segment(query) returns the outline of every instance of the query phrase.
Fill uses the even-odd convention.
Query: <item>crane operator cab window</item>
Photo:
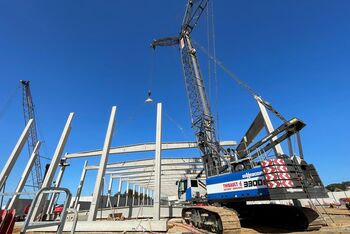
[[[177,181],[178,189],[178,197],[180,198],[182,194],[186,193],[188,186],[188,180],[186,179],[182,179],[184,180]],[[190,186],[188,187],[193,188],[197,188],[198,186],[198,180],[194,179],[190,180],[189,180],[190,182]]]
[[[181,181],[177,181],[178,189],[178,197],[180,198],[182,194],[184,194],[186,192],[187,186],[187,180],[179,180]]]

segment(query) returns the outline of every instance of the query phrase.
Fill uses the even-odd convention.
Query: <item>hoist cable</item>
[[[213,67],[215,86],[215,93],[216,117],[217,133],[217,137],[219,141],[220,139],[220,134],[219,136],[220,131],[219,116],[219,94],[218,85],[217,70],[217,66],[215,62],[216,58],[216,42],[215,33],[214,14],[213,1],[211,1],[211,13],[212,11],[211,20],[212,33],[213,55],[214,58]]]
[[[246,83],[241,79],[233,72],[227,68],[224,64],[213,55],[204,48],[204,47],[194,40],[192,40],[194,44],[206,54],[209,58],[213,60],[213,62],[217,65],[230,77],[239,85],[241,86],[249,93],[259,102],[263,105],[274,114],[281,120],[284,122],[288,121],[276,110],[267,102],[256,92]]]
[[[20,88],[20,85],[18,85],[12,92],[8,97],[3,106],[0,110],[0,120],[2,119],[7,111],[11,105],[13,101],[17,95],[18,92]]]

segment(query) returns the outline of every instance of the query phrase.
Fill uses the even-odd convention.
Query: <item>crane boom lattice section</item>
[[[21,80],[20,82],[21,82],[23,90],[23,109],[25,124],[31,119],[33,119],[33,123],[30,129],[30,135],[28,139],[28,149],[29,155],[31,155],[34,149],[34,148],[38,141],[36,125],[35,117],[34,106],[28,81]],[[40,157],[36,157],[33,168],[31,173],[32,179],[32,185],[35,191],[41,187],[42,181],[42,174]]]
[[[180,39],[181,57],[185,78],[186,88],[189,100],[192,122],[193,127],[196,135],[199,147],[203,154],[203,159],[206,166],[206,171],[209,176],[219,174],[221,165],[220,152],[220,148],[217,143],[213,119],[210,108],[208,99],[206,94],[203,80],[200,71],[196,55],[195,50],[192,46],[190,36],[186,33],[182,39]]]

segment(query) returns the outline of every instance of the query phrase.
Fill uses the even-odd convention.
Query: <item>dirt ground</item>
[[[328,225],[323,227],[319,230],[315,231],[299,232],[293,232],[286,230],[268,227],[258,226],[251,227],[247,228],[248,227],[242,227],[241,232],[243,234],[267,233],[286,233],[299,234],[304,233],[302,234],[308,233],[313,234],[338,233],[350,233],[350,211],[345,209],[325,208],[319,208],[319,212],[324,215],[323,216]],[[196,233],[189,230],[183,227],[175,226],[170,225],[169,231],[167,233],[173,234],[192,233]],[[179,218],[171,221],[176,222],[180,222]],[[206,233],[198,231],[199,234]]]
[[[323,226],[320,230],[316,231],[300,232],[291,232],[287,230],[279,229],[268,227],[257,226],[255,227],[242,227],[241,232],[243,234],[269,233],[281,233],[304,234],[308,233],[313,234],[338,233],[350,233],[350,211],[345,209],[325,208],[319,208],[319,212],[323,214],[324,220],[327,222],[328,226]],[[171,219],[169,222],[169,229],[167,233],[172,234],[183,234],[196,233],[201,234],[206,233],[192,228],[183,224],[182,219]],[[16,227],[13,233],[20,233],[20,228]],[[37,231],[35,234],[39,234]],[[135,234],[135,232],[129,232]]]

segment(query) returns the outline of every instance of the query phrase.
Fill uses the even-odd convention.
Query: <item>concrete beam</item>
[[[162,171],[166,171],[181,170],[201,169],[203,169],[203,165],[185,165],[173,166],[165,165],[167,166],[162,166]],[[119,169],[121,170],[126,169],[130,171],[136,169],[145,169],[142,171],[150,171],[148,170],[144,170],[149,168],[145,167],[147,168],[137,167],[119,167],[121,166],[115,167],[109,166],[108,169]],[[89,167],[90,169],[93,167]],[[95,169],[94,167],[93,169]]]
[[[192,166],[188,166],[184,165],[186,166],[162,166],[162,173],[167,172],[178,172],[179,174],[184,173],[190,173],[190,174],[194,173],[198,173],[204,168],[202,167],[197,167],[193,168]],[[154,168],[123,168],[125,169],[119,168],[119,170],[110,170],[106,171],[106,174],[120,174],[118,175],[128,174],[141,173],[154,172]]]
[[[136,153],[137,152],[155,151],[155,143],[146,143],[142,144],[137,144],[125,146],[113,147],[110,150],[110,154]],[[172,150],[179,149],[194,148],[198,148],[198,146],[196,142],[170,142],[168,143],[162,143],[162,150]],[[75,153],[71,153],[66,156],[68,158],[91,157],[89,156],[101,156],[102,152],[102,150],[93,150],[91,151],[81,152]],[[236,141],[221,141],[220,144],[222,146],[232,146],[236,145]]]
[[[137,178],[150,179],[154,179],[154,174],[150,173],[141,174],[135,173],[136,174],[121,175],[117,174],[116,176],[113,175],[114,178],[131,178],[129,179]],[[178,173],[174,172],[170,174],[165,174],[161,173],[162,177],[165,178],[170,178],[174,177],[178,178],[187,177],[185,176],[193,178],[197,176],[197,174],[196,173],[192,173],[188,174],[184,172],[185,173]]]
[[[95,184],[92,201],[91,204],[88,217],[88,221],[95,221],[97,213],[98,205],[99,199],[100,201],[101,192],[103,181],[102,181],[105,175],[106,166],[107,166],[110,147],[114,130],[115,124],[116,106],[113,106],[112,109],[108,126],[104,143],[102,154],[98,171]]]
[[[120,177],[126,178],[127,177],[131,178],[134,177],[149,177],[154,175],[154,173],[153,171],[145,172],[137,172],[131,173],[128,171],[121,173],[118,171],[115,172],[115,173],[112,171],[108,171],[110,175]],[[199,171],[199,170],[195,171],[191,171],[189,172],[183,171],[162,171],[161,175],[163,176],[174,175],[182,176],[189,175],[197,175]],[[114,173],[111,173],[112,172]]]
[[[145,160],[141,160],[129,161],[114,163],[108,165],[107,168],[111,168],[130,167],[143,167],[141,168],[148,167],[154,167],[155,163],[154,159],[149,159]],[[202,162],[201,158],[165,158],[167,159],[162,159],[162,165],[196,165],[201,166]],[[91,170],[97,169],[97,166],[89,166],[88,169]]]
[[[129,180],[130,182],[139,181],[148,181],[152,182],[155,181],[155,176],[148,176],[144,177],[121,177],[121,178]],[[182,179],[184,179],[184,177],[179,175],[170,175],[168,176],[162,176],[161,180],[164,181],[176,181]],[[187,178],[196,178],[196,175],[191,175],[193,176],[187,176]],[[112,178],[118,178],[120,177],[116,176]],[[201,179],[205,179],[204,175]]]

